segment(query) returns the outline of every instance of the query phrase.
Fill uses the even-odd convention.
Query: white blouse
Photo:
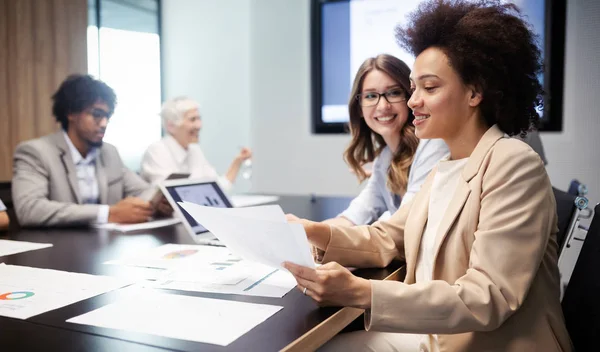
[[[387,175],[393,155],[389,147],[385,147],[373,163],[373,172],[365,187],[341,215],[357,225],[369,224],[377,220],[385,213],[393,214],[402,205],[411,200],[418,191],[432,169],[440,161],[449,156],[448,146],[440,139],[433,139],[429,140],[421,139],[416,150],[408,177],[407,190],[403,197],[392,193],[387,187]]]
[[[428,218],[425,230],[422,237],[416,267],[415,279],[417,283],[427,282],[432,280],[433,268],[433,262],[435,254],[435,246],[438,240],[439,235],[438,230],[440,223],[446,213],[448,206],[454,195],[462,171],[469,159],[465,158],[457,160],[443,160],[439,162],[436,173],[431,187],[428,211]],[[437,340],[437,335],[422,335],[422,342],[430,346],[430,351],[438,351]]]
[[[141,176],[150,183],[155,184],[165,180],[171,173],[189,173],[191,178],[212,179],[216,180],[224,191],[228,191],[232,188],[232,184],[225,176],[219,176],[216,170],[206,159],[199,145],[195,143],[189,145],[187,150],[182,147],[172,136],[168,135],[162,139],[150,145],[144,154],[141,165]]]

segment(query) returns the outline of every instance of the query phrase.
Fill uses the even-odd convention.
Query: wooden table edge
[[[282,349],[279,352],[314,351],[332,338],[347,326],[353,321],[364,313],[364,309],[349,307],[344,307],[322,322],[304,334]],[[404,266],[402,266],[383,279],[390,281],[400,281],[400,272],[404,270]]]

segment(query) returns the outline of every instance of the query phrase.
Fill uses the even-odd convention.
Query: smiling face
[[[382,136],[388,146],[393,150],[397,148],[400,137],[400,131],[407,121],[409,112],[406,102],[405,94],[399,83],[395,81],[388,75],[380,70],[374,69],[365,76],[362,86],[361,95],[361,109],[364,120],[370,129],[376,133]],[[374,103],[377,99],[377,95],[372,93],[377,93],[382,95],[376,105],[370,106],[365,106],[370,99]],[[387,100],[383,95],[387,94]],[[388,102],[389,99],[392,103]]]
[[[412,109],[415,116],[414,124],[417,137],[424,139],[433,139],[437,138],[444,139],[446,142],[456,140],[464,129],[467,126],[480,124],[478,106],[481,101],[481,95],[475,91],[472,87],[465,85],[455,69],[451,66],[448,58],[443,51],[434,47],[425,50],[416,58],[411,76],[411,85],[412,95],[408,102],[408,106]]]
[[[185,150],[188,146],[193,143],[197,143],[199,139],[199,132],[202,126],[202,123],[199,110],[196,108],[186,111],[178,126],[170,122],[168,126],[168,131],[177,141]]]

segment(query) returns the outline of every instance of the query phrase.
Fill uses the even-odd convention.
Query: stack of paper
[[[165,244],[161,246],[140,252],[132,256],[125,258],[106,262],[105,264],[112,264],[175,270],[177,267],[193,267],[195,268],[205,266],[212,262],[227,259],[232,253],[226,248],[222,247],[195,245]]]
[[[24,319],[68,305],[131,284],[131,282],[115,278],[103,276],[98,276],[45,269],[0,264],[0,316],[6,316],[20,319]]]
[[[40,249],[50,247],[54,246],[49,243],[36,243],[20,241],[4,240],[0,240],[0,257],[28,251]]]
[[[284,261],[288,261],[311,268],[315,267],[310,248],[303,226],[297,223],[293,224],[288,223],[281,208],[277,205],[243,208],[220,208],[208,207],[186,202],[180,202],[179,204],[200,224],[206,228],[222,242],[236,255],[248,260],[271,266],[275,268],[281,268]]]
[[[281,298],[296,286],[296,280],[289,272],[261,264],[239,259],[212,262],[207,266],[190,267],[186,269],[181,268],[177,270],[171,271],[152,284],[148,283],[147,286],[155,288],[227,294],[234,294]]]
[[[226,346],[282,309],[284,307],[184,296],[152,292],[148,292],[133,298],[119,301],[74,318],[67,320],[67,322],[138,332],[179,339]]]
[[[115,264],[163,269],[160,275],[155,274],[147,278],[157,280],[153,282],[144,282],[145,287],[191,291],[273,297],[282,297],[296,286],[296,281],[290,273],[261,264],[244,260],[232,254],[229,249],[222,247],[191,245],[168,244],[141,252],[128,258],[108,262],[104,264]]]
[[[154,220],[142,223],[134,224],[125,224],[113,223],[99,224],[93,225],[97,228],[110,230],[124,232],[130,232],[135,231],[146,230],[163,227],[169,226],[177,224],[181,222],[181,220],[177,218],[170,218],[164,219]]]
[[[277,202],[279,200],[279,196],[257,195],[234,195],[230,197],[232,203],[234,207],[246,207],[260,205]]]

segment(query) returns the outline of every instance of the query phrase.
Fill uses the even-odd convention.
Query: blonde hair
[[[364,79],[368,73],[374,70],[378,70],[387,74],[400,85],[408,101],[410,97],[410,70],[404,62],[393,56],[386,54],[381,54],[376,57],[365,60],[358,70],[354,81],[348,106],[350,118],[349,125],[352,139],[344,154],[344,159],[353,170],[361,183],[367,176],[362,167],[366,163],[371,162],[379,155],[386,144],[382,136],[372,131],[368,126],[362,116],[362,110],[356,95],[361,93]],[[400,143],[394,154],[388,169],[387,186],[394,194],[403,195],[406,191],[410,169],[419,141],[415,134],[412,124],[414,116],[409,108],[407,121],[400,131]]]

